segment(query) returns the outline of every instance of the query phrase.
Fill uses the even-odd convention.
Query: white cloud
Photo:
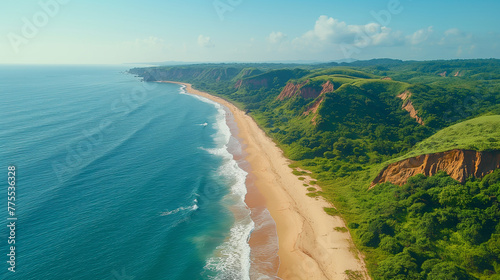
[[[314,45],[318,47],[329,47],[332,45],[348,45],[360,48],[371,46],[390,45],[394,45],[402,42],[402,37],[400,32],[393,32],[390,28],[382,26],[377,23],[370,23],[363,25],[349,25],[345,22],[329,17],[323,15],[319,17],[315,24],[314,29],[307,32],[300,37],[295,39],[294,42],[297,46],[305,46]]]
[[[409,43],[413,45],[417,45],[422,43],[428,40],[430,36],[434,31],[432,26],[429,26],[429,27],[425,29],[421,29],[412,34],[413,35],[408,36]]]
[[[482,35],[465,32],[457,28],[445,29],[441,30],[436,27],[424,25],[410,32],[398,30],[393,26],[383,26],[376,22],[364,24],[352,24],[324,15],[317,18],[305,32],[291,38],[280,32],[273,32],[265,38],[268,43],[266,53],[270,57],[274,59],[278,57],[285,59],[295,57],[304,60],[333,60],[345,58],[368,59],[376,57],[389,57],[405,59],[445,59],[461,57],[497,57],[500,46],[500,35],[496,33]]]
[[[268,41],[273,44],[278,44],[283,42],[286,41],[287,37],[287,35],[281,32],[272,32],[268,37]]]
[[[198,38],[198,45],[204,48],[209,48],[214,47],[214,45],[210,37],[202,35],[199,35]]]
[[[465,32],[456,28],[451,28],[453,29],[446,30],[438,43],[440,45],[457,45],[464,44],[468,45],[473,44],[475,40],[474,39],[472,35]]]
[[[344,43],[341,41],[352,41],[356,33],[356,29],[359,29],[359,26],[349,25],[336,19],[329,17],[323,15],[319,17],[315,24],[314,29],[307,32],[302,36],[303,39],[308,40],[330,41],[331,42]]]
[[[372,36],[372,44],[376,46],[383,45],[394,45],[403,43],[403,38],[402,32],[399,31],[395,32],[391,29],[384,26],[380,28],[380,32],[378,32]]]
[[[454,36],[463,35],[464,33],[460,30],[457,28],[451,28],[453,29],[446,30],[444,33],[445,36]]]

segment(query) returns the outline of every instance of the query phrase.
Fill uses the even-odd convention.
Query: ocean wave
[[[161,216],[166,216],[170,215],[175,214],[182,211],[194,211],[198,209],[199,208],[197,204],[197,199],[194,199],[194,204],[190,206],[186,207],[180,207],[176,209],[169,211],[163,212],[162,211]]]
[[[250,248],[248,244],[248,240],[251,232],[254,226],[254,223],[248,215],[246,218],[235,223],[231,229],[229,237],[224,243],[217,248],[217,255],[207,260],[205,268],[206,269],[217,273],[217,276],[208,277],[215,280],[232,279],[240,279],[245,280],[250,279]]]
[[[227,160],[229,160],[233,158],[233,156],[227,152],[227,146],[225,146],[221,148],[205,148],[201,147],[198,149],[200,149],[209,153],[209,154],[221,157]]]
[[[181,85],[181,87],[179,91],[180,94],[188,94],[186,90],[186,85]]]

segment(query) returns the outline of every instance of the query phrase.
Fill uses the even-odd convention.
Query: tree
[[[427,280],[444,280],[442,279],[451,280],[478,280],[477,278],[469,274],[463,269],[450,262],[441,262],[434,266],[431,271],[427,276]]]
[[[472,200],[471,196],[469,194],[468,190],[465,186],[457,184],[453,184],[445,187],[439,195],[439,203],[443,205],[450,206],[466,207]]]
[[[380,280],[418,280],[423,278],[418,271],[418,266],[415,261],[415,259],[411,257],[411,255],[406,252],[398,254],[394,256],[389,257],[380,263],[377,271],[380,276]]]
[[[379,248],[380,248],[383,250],[392,254],[396,254],[401,252],[403,248],[403,247],[394,237],[388,236],[386,236],[382,238],[379,244]]]

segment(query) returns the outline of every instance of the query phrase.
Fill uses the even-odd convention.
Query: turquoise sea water
[[[242,170],[229,152],[237,153],[241,148],[226,125],[224,108],[214,103],[186,94],[179,85],[143,83],[138,78],[124,72],[128,67],[78,66],[0,66],[0,170],[4,171],[0,213],[5,224],[0,232],[1,279],[111,279],[116,280],[137,279],[248,279],[250,267],[250,249],[247,242],[254,224],[244,203],[246,172]],[[16,273],[9,272],[7,263],[9,251],[7,221],[7,168],[10,164],[16,167]]]

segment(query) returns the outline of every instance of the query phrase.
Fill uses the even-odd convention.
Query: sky
[[[408,60],[459,59],[476,58],[500,58],[500,0],[475,1],[449,0],[434,1],[426,0],[313,0],[306,1],[288,0],[115,0],[1,0],[0,5],[0,64],[106,64],[176,62],[321,62],[350,59],[390,58]]]

